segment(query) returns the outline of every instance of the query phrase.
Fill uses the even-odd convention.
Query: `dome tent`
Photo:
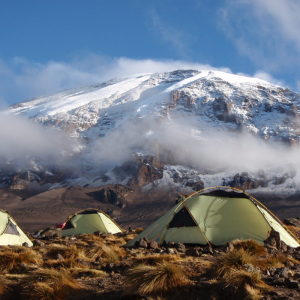
[[[34,245],[32,243],[30,240],[17,224],[16,222],[8,212],[0,209],[0,245],[22,245],[26,242],[30,247]]]
[[[264,244],[264,240],[268,238],[272,230],[279,232],[280,239],[293,248],[300,246],[297,239],[285,226],[281,221],[256,199],[243,191],[229,187],[212,187],[195,193],[178,203],[164,215],[156,221],[140,234],[132,240],[127,243],[124,247],[133,247],[134,243],[144,237],[148,238],[151,241],[155,241],[160,245],[164,242],[172,241],[189,244],[195,244],[204,245],[208,243],[219,246],[236,239],[251,239],[261,244]]]
[[[89,208],[80,211],[76,213],[69,216],[63,229],[62,230],[62,236],[66,236],[77,235],[87,233],[93,233],[99,231],[106,233],[115,233],[122,232],[122,230],[117,223],[102,211],[97,209]]]

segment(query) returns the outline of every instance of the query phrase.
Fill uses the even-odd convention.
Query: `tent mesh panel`
[[[9,222],[4,232],[4,234],[9,234],[16,235],[20,236],[20,234],[17,229],[16,225],[11,222],[11,220],[9,220]]]

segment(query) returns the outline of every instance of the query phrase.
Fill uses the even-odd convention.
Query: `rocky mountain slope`
[[[297,151],[300,135],[299,111],[300,107],[300,95],[286,88],[274,85],[259,79],[235,75],[217,71],[179,70],[173,72],[137,75],[125,78],[117,78],[104,83],[63,91],[57,94],[18,103],[2,111],[2,115],[24,117],[36,124],[65,134],[68,151],[58,144],[55,159],[46,158],[42,156],[27,155],[21,167],[17,158],[1,156],[0,184],[3,189],[30,191],[34,194],[63,187],[80,186],[87,188],[97,188],[111,185],[120,184],[141,193],[162,189],[167,192],[175,193],[190,193],[210,186],[225,185],[238,187],[265,198],[272,194],[281,199],[287,199],[299,195],[300,186],[299,161]]]

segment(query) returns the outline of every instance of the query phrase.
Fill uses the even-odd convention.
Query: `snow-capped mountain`
[[[2,187],[9,185],[16,188],[29,185],[42,186],[46,189],[72,185],[95,187],[113,183],[134,184],[145,190],[156,188],[198,189],[215,185],[228,185],[263,191],[280,191],[284,196],[296,194],[300,189],[300,176],[297,172],[299,161],[297,153],[297,147],[300,136],[299,112],[300,106],[300,95],[286,88],[274,85],[260,79],[235,75],[217,71],[179,70],[171,72],[150,74],[141,74],[125,78],[118,78],[100,84],[67,90],[53,95],[19,103],[4,110],[5,115],[25,116],[34,122],[66,132],[72,139],[72,150],[61,155],[72,157],[69,161],[68,172],[62,171],[31,157],[27,167],[16,173],[8,174],[2,171]]]

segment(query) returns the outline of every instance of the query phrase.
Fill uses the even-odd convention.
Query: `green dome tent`
[[[117,225],[118,224],[102,211],[97,209],[90,208],[82,210],[74,214],[69,216],[63,229],[62,230],[62,236],[66,236],[77,235],[87,233],[93,233],[99,231],[106,233],[115,233],[122,232],[122,229]]]
[[[251,239],[261,244],[264,244],[264,240],[268,238],[272,229],[278,232],[281,240],[291,247],[296,247],[300,246],[296,237],[287,229],[283,223],[255,198],[240,190],[228,187],[214,187],[197,192],[178,203],[170,210],[140,234],[124,246],[127,247],[133,247],[134,243],[144,237],[148,238],[151,241],[155,241],[160,245],[164,242],[172,241],[189,244],[197,244],[204,245],[208,243],[218,246],[235,239]]]
[[[30,247],[33,245],[29,238],[26,235],[20,228],[12,217],[7,211],[3,210],[0,209],[0,245],[22,245],[26,242]]]

